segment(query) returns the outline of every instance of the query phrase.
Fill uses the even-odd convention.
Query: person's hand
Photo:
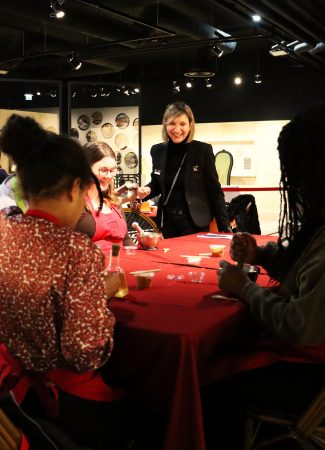
[[[118,290],[120,286],[121,281],[120,274],[119,272],[105,272],[104,275],[105,279],[106,291],[108,298],[110,298],[114,296]]]
[[[140,199],[142,199],[149,195],[151,193],[151,189],[147,186],[142,187],[140,186],[137,191],[137,197]]]
[[[238,233],[240,232],[234,234],[231,244],[230,249],[230,255],[234,261],[245,263],[255,264],[257,257],[257,249],[258,249],[255,238],[251,234],[247,233]]]
[[[220,269],[217,271],[218,275],[218,286],[225,294],[233,296],[239,298],[242,291],[245,285],[250,281],[246,274],[237,266],[229,263],[224,260],[220,260]]]

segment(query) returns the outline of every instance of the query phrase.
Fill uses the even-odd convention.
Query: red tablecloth
[[[270,364],[285,353],[282,346],[272,340],[266,343],[270,350],[263,353],[263,346],[260,342],[256,348],[256,338],[251,340],[252,346],[243,343],[250,342],[249,337],[255,329],[247,306],[240,302],[213,300],[210,295],[218,292],[216,270],[219,266],[220,258],[203,258],[199,267],[187,266],[187,260],[179,255],[195,255],[209,251],[209,245],[213,243],[226,244],[229,249],[230,240],[213,238],[200,238],[194,235],[180,238],[163,240],[156,251],[137,250],[135,255],[129,256],[122,252],[121,262],[126,271],[129,285],[129,294],[124,300],[112,300],[111,308],[115,314],[117,321],[114,350],[105,370],[108,381],[121,385],[148,403],[167,419],[167,423],[164,450],[205,450],[205,445],[201,409],[200,386],[206,383],[215,381],[240,370]],[[138,290],[135,285],[135,278],[129,274],[130,270],[157,269],[150,289]],[[203,284],[189,283],[188,272],[193,270],[201,270],[206,274]],[[267,285],[270,279],[262,273],[257,280],[262,285]],[[166,278],[171,274],[185,276],[183,281],[170,280]],[[238,350],[243,345],[245,357],[238,359]],[[271,239],[267,237],[257,237],[259,245]],[[229,254],[227,250],[224,259],[229,259]],[[292,358],[297,360],[297,355],[292,354]]]

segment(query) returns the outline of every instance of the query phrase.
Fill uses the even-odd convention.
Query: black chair
[[[253,410],[247,411],[247,417],[245,427],[245,431],[244,450],[258,450],[264,448],[274,448],[273,444],[278,444],[284,441],[290,440],[294,440],[298,447],[307,450],[325,449],[325,388],[324,386],[301,415],[296,417],[288,416],[280,412],[261,411],[257,412]],[[264,433],[266,426],[272,426],[272,430],[267,435]]]
[[[231,153],[223,149],[215,154],[215,164],[219,179],[221,185],[230,185],[231,171],[232,171],[233,163],[233,157]]]
[[[75,444],[65,432],[59,423],[45,419],[32,416],[25,411],[15,400],[10,391],[0,397],[0,450],[18,450],[21,448],[22,434],[24,434],[28,441],[30,450],[92,450],[91,448],[81,447]]]
[[[254,196],[250,194],[240,194],[232,199],[228,206],[228,213],[231,225],[233,232],[248,232],[252,234],[260,235],[261,233],[260,225],[259,220],[258,213]]]
[[[132,226],[132,222],[137,222],[142,229],[147,232],[160,232],[155,222],[149,217],[142,213],[138,211],[134,210],[127,208],[129,209],[123,209],[125,216],[128,228],[128,233],[130,238],[137,244],[136,236],[137,232]]]

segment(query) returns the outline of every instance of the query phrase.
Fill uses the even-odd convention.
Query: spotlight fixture
[[[191,87],[192,89],[193,85],[191,81],[187,81],[186,83],[186,87],[190,89]]]
[[[215,45],[211,48],[211,53],[218,58],[222,58],[220,57],[224,54],[224,50],[221,46]]]
[[[135,86],[134,91],[136,94],[140,92],[140,90],[137,86],[136,88]]]
[[[261,74],[257,72],[254,75],[254,83],[257,84],[261,84],[262,82]]]
[[[256,22],[256,23],[261,21],[261,16],[257,14],[255,14],[251,16],[253,21]]]
[[[68,58],[68,61],[71,66],[73,70],[78,70],[82,67],[82,63],[81,61],[77,59],[75,54],[71,54],[73,55]]]
[[[61,19],[62,18],[65,16],[65,13],[61,6],[64,2],[64,0],[51,0],[50,3],[50,7],[52,11],[50,14],[50,17],[55,18]]]
[[[122,85],[122,90],[124,94],[128,96],[130,95],[130,91],[128,87],[124,85],[123,87]]]
[[[214,86],[213,85],[209,79],[207,79],[205,80],[206,86],[209,90],[210,89]]]
[[[100,96],[103,97],[109,97],[111,92],[106,90],[102,87],[100,89]],[[96,95],[97,97],[97,92]],[[93,96],[94,98],[94,95]]]
[[[179,84],[175,79],[173,82],[173,87],[172,89],[174,94],[179,94],[181,89]]]
[[[25,100],[28,101],[32,101],[33,99],[33,94],[31,93],[25,93],[24,96],[25,96]]]
[[[242,76],[239,74],[235,76],[234,80],[234,84],[237,85],[241,85],[243,80],[242,81]]]

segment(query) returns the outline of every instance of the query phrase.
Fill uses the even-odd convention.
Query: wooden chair
[[[0,450],[19,450],[21,442],[22,436],[20,429],[15,426],[1,407],[0,410]]]
[[[219,179],[221,185],[230,185],[231,171],[232,171],[233,163],[233,157],[231,153],[223,149],[215,154],[215,164]]]
[[[123,209],[125,216],[128,228],[128,233],[131,239],[136,243],[137,243],[136,235],[137,231],[133,229],[132,224],[134,222],[138,222],[139,226],[145,231],[155,232],[159,232],[157,225],[151,218],[142,213],[138,211],[127,208],[128,209]]]
[[[248,410],[245,428],[244,450],[256,450],[266,448],[271,445],[289,439],[293,439],[299,447],[306,450],[321,449],[325,449],[325,387],[323,387],[316,397],[312,401],[303,413],[296,418],[289,417],[278,412],[276,413],[262,412],[256,413]],[[261,432],[266,424],[274,425],[273,430],[280,426],[280,431],[269,434],[267,438],[261,436]]]

